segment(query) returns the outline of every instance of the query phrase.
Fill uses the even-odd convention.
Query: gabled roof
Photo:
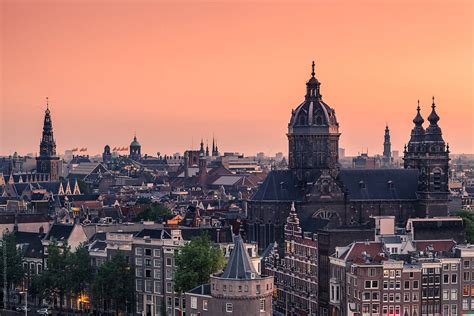
[[[228,279],[254,279],[259,277],[251,261],[248,253],[243,243],[241,236],[237,235],[238,236],[234,236],[234,247],[231,254],[226,267],[223,273],[218,277]]]
[[[359,258],[364,255],[374,258],[384,252],[384,244],[381,242],[377,242],[369,241],[367,242],[355,242],[351,244],[347,250],[343,253],[339,255],[339,258],[348,261],[353,261],[357,258]]]
[[[424,251],[445,252],[450,252],[456,245],[457,243],[452,239],[448,239],[450,240],[423,240],[413,241],[413,245],[414,244],[417,251]]]
[[[60,224],[54,223],[51,227],[48,233],[45,238],[45,240],[54,240],[61,241],[68,240],[74,228],[74,225],[68,224]]]

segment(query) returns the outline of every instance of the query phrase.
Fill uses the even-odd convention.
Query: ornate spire
[[[416,126],[421,127],[424,122],[424,120],[420,113],[420,102],[418,99],[417,104],[418,102],[417,109],[417,114],[413,120],[413,122]]]
[[[428,120],[430,123],[430,125],[437,125],[437,123],[439,120],[440,119],[436,112],[435,108],[436,108],[434,95],[432,98],[432,107],[431,105],[432,110],[429,116],[428,115]]]
[[[45,111],[42,139],[40,145],[40,156],[49,157],[56,156],[56,146],[53,135],[53,131],[51,115],[49,108],[49,100],[46,96],[46,103],[47,107]]]
[[[317,99],[321,98],[319,89],[320,85],[319,81],[315,78],[315,63],[313,60],[312,64],[312,68],[311,77],[307,83],[307,88],[306,99]]]

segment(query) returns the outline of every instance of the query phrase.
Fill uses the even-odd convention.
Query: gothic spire
[[[49,108],[49,100],[46,96],[46,107],[44,119],[43,130],[42,137],[40,145],[40,156],[46,157],[49,156],[49,157],[56,156],[56,145],[54,140],[52,123],[51,114]]]

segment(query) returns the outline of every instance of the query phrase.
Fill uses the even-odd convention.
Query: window
[[[160,249],[154,249],[153,252],[154,253],[154,257],[160,257],[161,254]]]
[[[168,258],[170,257],[166,258],[166,266],[172,266],[172,258]]]
[[[449,300],[449,290],[443,290],[443,300]]]
[[[451,264],[451,270],[456,271],[457,269],[457,264]]]
[[[145,259],[145,265],[148,266],[152,266],[152,260],[150,259]]]
[[[145,272],[145,277],[150,278],[151,278],[151,270],[150,269],[146,269]]]
[[[465,271],[464,273],[463,271],[463,281],[469,281],[470,279],[470,273],[469,271]]]
[[[469,296],[470,290],[470,285],[464,285],[463,288],[463,296]]]
[[[135,265],[138,266],[142,266],[142,258],[135,258]]]
[[[161,265],[161,261],[158,259],[154,259],[154,267],[160,267]]]
[[[261,292],[261,286],[260,285],[256,285],[256,294],[260,294]]]
[[[451,274],[451,282],[452,284],[456,284],[457,282],[457,274]]]
[[[226,312],[230,313],[233,312],[233,307],[232,303],[226,303]]]
[[[443,270],[445,271],[449,270],[449,264],[443,264]]]
[[[372,277],[376,275],[376,269],[374,268],[370,268],[368,272],[368,276]]]
[[[369,292],[363,292],[362,295],[362,299],[365,301],[370,301],[371,297],[371,293]]]
[[[145,255],[147,256],[151,256],[152,252],[150,248],[145,248]]]
[[[379,294],[381,293],[377,292],[372,292],[372,300],[378,301],[379,299]]]
[[[410,281],[404,281],[404,289],[409,289],[410,287]]]
[[[143,272],[142,268],[136,268],[136,277],[143,277]]]
[[[457,300],[457,290],[455,289],[451,289],[451,300]]]
[[[160,294],[160,282],[158,281],[154,281],[154,292]]]
[[[145,292],[151,293],[153,289],[153,281],[151,280],[145,280]]]
[[[166,285],[166,292],[168,293],[172,293],[172,286],[171,282],[167,282]]]
[[[154,278],[157,279],[161,279],[161,274],[159,269],[155,269],[154,272]]]
[[[444,274],[443,277],[443,284],[449,284],[449,274]]]
[[[203,310],[207,311],[208,309],[208,301],[207,300],[203,300],[203,308],[202,306]]]
[[[468,260],[464,260],[463,264],[464,268],[469,268],[470,266],[470,261]]]
[[[409,278],[414,278],[414,272],[409,272]]]
[[[142,256],[143,254],[143,248],[139,247],[138,246],[135,250],[136,257],[137,256]]]
[[[469,306],[468,299],[463,299],[462,302],[462,309],[465,310],[469,310]]]
[[[265,312],[265,299],[261,299],[260,302],[260,312]]]
[[[197,297],[193,297],[192,295],[191,300],[191,309],[197,309]]]
[[[457,310],[457,306],[456,304],[452,304],[451,307],[451,316],[456,316],[458,315]]]
[[[136,282],[136,291],[140,292],[143,291],[143,280],[139,279],[137,279]]]
[[[410,300],[410,294],[406,292],[404,294],[404,302],[409,302]]]

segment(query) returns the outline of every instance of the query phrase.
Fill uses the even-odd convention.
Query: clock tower
[[[40,155],[36,159],[36,172],[39,174],[46,174],[49,181],[55,181],[59,180],[60,172],[60,160],[56,153],[56,144],[54,140],[51,116],[49,108],[48,99],[46,99],[47,107],[45,112],[42,138],[40,144]]]

